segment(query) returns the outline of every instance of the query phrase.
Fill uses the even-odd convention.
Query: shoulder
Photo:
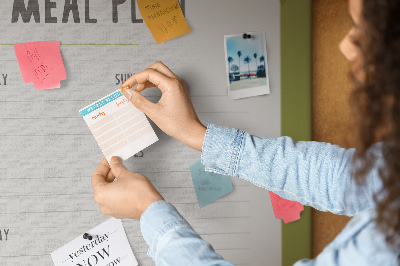
[[[321,254],[321,259],[328,257],[334,258],[339,262],[338,265],[398,265],[397,257],[399,256],[399,252],[386,243],[385,236],[379,229],[375,221],[375,209],[370,209],[352,218],[340,234],[335,239],[332,243],[327,246]],[[323,253],[327,253],[324,256]]]

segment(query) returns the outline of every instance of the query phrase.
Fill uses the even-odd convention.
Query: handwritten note
[[[60,81],[67,78],[63,62],[60,51],[60,42],[54,41],[41,41],[39,42],[17,43],[14,47],[17,58],[23,79],[25,83],[33,83],[36,90],[60,88]]]
[[[138,0],[137,3],[142,17],[157,43],[157,44],[185,34],[191,32],[182,11],[178,0]]]
[[[205,171],[205,168],[200,161],[191,165],[190,168],[193,183],[200,208],[201,208],[231,192],[233,188],[230,177],[227,176]]]
[[[277,195],[272,192],[270,192],[270,196],[275,216],[278,219],[282,219],[285,223],[289,223],[300,219],[300,213],[304,210],[304,206],[300,203],[294,201],[290,201],[283,198]]]
[[[51,254],[55,266],[81,266],[94,265],[98,266],[115,265],[127,265],[134,266],[138,265],[137,261],[130,246],[121,221],[113,218],[111,218],[88,232],[93,237],[91,241],[83,238],[84,231],[81,236],[80,236],[52,253]]]
[[[111,94],[95,102],[79,111],[92,133],[108,162],[112,156],[117,156],[124,160],[138,154],[145,148],[159,140],[151,126],[144,113],[138,109],[118,90]],[[140,155],[143,157],[143,153]]]

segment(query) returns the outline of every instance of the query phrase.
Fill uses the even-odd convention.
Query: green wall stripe
[[[282,120],[281,131],[283,136],[289,136],[298,141],[310,141],[312,137],[312,64],[312,0],[281,0],[281,110]],[[287,266],[292,265],[297,261],[304,258],[311,258],[311,207],[305,207],[300,220],[287,224],[282,223],[282,266]]]

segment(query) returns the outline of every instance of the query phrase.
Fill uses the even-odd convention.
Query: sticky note
[[[112,218],[87,232],[82,232],[82,234],[62,247],[51,253],[51,256],[55,266],[95,265],[99,266],[112,265],[130,265],[134,266],[138,265],[137,261],[128,242],[121,220]],[[88,233],[92,236],[92,240],[82,238],[84,233]]]
[[[91,104],[79,111],[101,149],[108,162],[112,156],[117,156],[124,160],[136,154],[157,141],[159,140],[145,115],[145,114],[138,109],[118,90]]]
[[[184,16],[182,11],[178,0],[137,0],[138,7],[142,17],[157,43],[158,44],[187,33],[192,32],[191,31]]]
[[[36,90],[60,88],[60,81],[67,78],[64,65],[60,51],[60,42],[54,41],[42,41],[38,42],[18,43],[14,46],[16,55],[24,82],[33,84]]]
[[[223,175],[205,171],[205,168],[200,161],[195,163],[190,166],[190,170],[194,187],[199,204],[200,208],[201,208],[220,198],[229,193],[232,192],[233,188],[230,176]]]
[[[297,220],[300,219],[300,213],[304,210],[304,206],[300,203],[293,201],[287,200],[277,195],[272,192],[269,192],[270,194],[271,201],[275,216],[278,219],[282,219],[285,223],[289,223]]]

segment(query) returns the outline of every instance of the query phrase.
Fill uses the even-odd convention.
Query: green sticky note
[[[231,192],[233,188],[230,176],[223,175],[205,171],[205,168],[200,161],[191,165],[190,168],[193,183],[200,208],[201,208]]]

